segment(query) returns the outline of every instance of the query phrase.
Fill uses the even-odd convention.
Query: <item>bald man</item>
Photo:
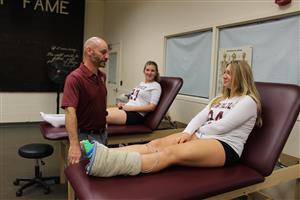
[[[78,68],[68,75],[65,82],[63,98],[61,107],[65,110],[66,118],[65,116],[66,127],[69,137],[70,146],[69,149],[68,158],[69,164],[77,163],[80,161],[81,153],[79,141],[87,139],[94,139],[101,143],[105,144],[107,140],[106,123],[106,119],[107,91],[105,83],[106,81],[106,75],[98,68],[104,68],[109,56],[107,43],[103,39],[96,37],[92,37],[87,40],[84,45],[83,61]]]

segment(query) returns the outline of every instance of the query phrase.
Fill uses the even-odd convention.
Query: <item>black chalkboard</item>
[[[57,91],[58,86],[64,80],[56,75],[65,75],[78,66],[82,59],[83,32],[84,26],[84,16],[85,0],[0,0],[0,91]]]

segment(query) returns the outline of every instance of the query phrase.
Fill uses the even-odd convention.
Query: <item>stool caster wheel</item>
[[[50,189],[48,187],[44,192],[44,194],[49,194],[50,193]]]
[[[15,185],[19,185],[19,180],[16,180],[12,183]]]
[[[59,184],[60,183],[60,179],[58,178],[54,180],[55,185],[56,184]]]
[[[22,196],[22,191],[17,191],[16,194],[17,197]]]
[[[49,194],[50,192],[50,188],[51,187],[47,186],[45,187],[44,188],[44,194]]]

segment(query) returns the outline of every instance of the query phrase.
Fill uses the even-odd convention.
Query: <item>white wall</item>
[[[103,30],[104,26],[103,22],[104,18],[104,4],[103,0],[86,0],[85,16],[84,35],[84,41],[89,38],[94,36],[103,37]]]
[[[17,122],[25,122],[40,121],[39,114],[40,111],[56,113],[56,93],[23,93],[13,92],[7,93],[0,93],[0,123]]]
[[[104,3],[105,8],[104,21],[104,35],[106,40],[110,43],[114,43],[121,42],[122,46],[121,52],[122,60],[121,66],[122,70],[121,78],[123,81],[123,89],[130,89],[143,79],[142,68],[144,63],[148,60],[153,60],[158,63],[160,72],[164,75],[164,36],[191,31],[226,23],[244,21],[298,11],[300,8],[300,1],[294,1],[289,5],[281,8],[276,5],[273,0],[265,1],[226,1],[228,0],[194,1],[167,0],[161,1],[137,1],[131,0],[125,1],[109,0]],[[170,113],[173,120],[184,122],[188,122],[198,111],[204,107],[206,102],[199,99],[193,100],[187,100],[183,98],[177,98],[170,109]],[[300,121],[299,118],[284,151],[292,155],[300,157],[299,143],[300,139]]]

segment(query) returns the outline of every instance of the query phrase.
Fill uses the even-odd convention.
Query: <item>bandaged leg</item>
[[[141,155],[136,152],[126,152],[110,149],[103,145],[95,141],[94,152],[87,166],[86,165],[87,174],[95,176],[104,177],[109,177],[117,175],[138,175],[141,171]]]
[[[65,125],[65,115],[63,114],[46,114],[42,112],[40,112],[40,114],[44,121],[45,121],[51,124],[51,125],[55,127],[59,127]]]

